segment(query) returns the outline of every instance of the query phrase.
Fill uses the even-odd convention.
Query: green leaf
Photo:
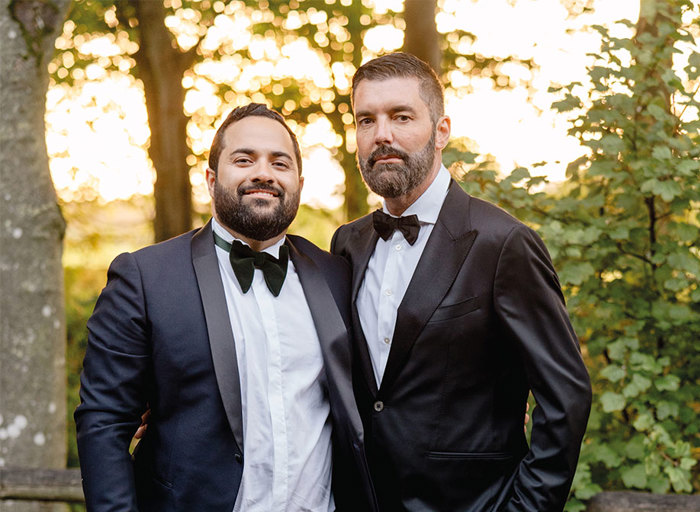
[[[621,411],[625,406],[626,402],[624,396],[620,395],[620,394],[608,391],[602,394],[600,398],[600,402],[602,403],[604,412],[608,412]]]
[[[600,373],[603,377],[612,382],[616,382],[625,377],[626,373],[620,366],[615,364],[611,364],[603,369]]]
[[[617,453],[607,444],[603,444],[598,447],[595,454],[595,459],[603,463],[607,468],[611,469],[619,466],[622,462],[623,458]]]
[[[646,431],[651,428],[654,424],[654,418],[650,414],[646,413],[642,413],[635,419],[633,423],[633,427],[638,431],[642,432]]]
[[[676,165],[676,174],[688,176],[692,176],[696,175],[699,170],[700,172],[700,161],[694,160],[683,160]]]
[[[692,492],[692,486],[690,480],[690,471],[671,466],[666,466],[664,471],[668,476],[675,492]]]
[[[680,468],[685,470],[689,470],[699,462],[695,459],[688,457],[683,457],[680,462],[679,466]]]
[[[639,374],[634,374],[631,381],[623,390],[624,396],[628,398],[635,397],[647,390],[652,384],[651,380]]]
[[[626,469],[621,472],[621,477],[626,487],[632,487],[640,489],[644,489],[647,484],[647,475],[643,464],[637,464]]]
[[[676,418],[679,413],[679,407],[678,403],[674,403],[666,401],[662,401],[657,404],[656,408],[657,412],[657,419],[662,420],[671,417]]]
[[[638,460],[642,460],[645,455],[646,450],[645,447],[645,437],[641,435],[637,434],[625,445],[625,452],[628,457],[632,459]]]
[[[627,352],[627,346],[624,342],[624,340],[618,340],[607,345],[608,357],[613,360],[622,360],[625,356]]]
[[[642,183],[641,190],[643,192],[651,193],[660,196],[665,201],[670,201],[681,193],[680,185],[676,181],[670,180],[660,180],[653,178]]]
[[[672,154],[670,149],[666,146],[655,146],[652,151],[652,156],[657,159],[662,160],[668,160],[672,158]],[[654,105],[650,105],[649,109],[656,106]]]
[[[566,502],[564,509],[564,512],[581,512],[586,510],[586,505],[582,502],[574,498]],[[582,497],[583,500],[587,498]]]
[[[651,115],[657,120],[662,121],[669,115],[668,112],[657,104],[651,103],[647,108],[647,112]]]
[[[663,391],[677,391],[679,387],[680,383],[680,379],[675,375],[669,374],[655,380],[654,384],[658,390]]]
[[[588,262],[572,262],[561,268],[560,274],[560,278],[563,283],[576,285],[580,285],[595,273],[594,267]]]
[[[607,233],[613,240],[626,240],[629,236],[629,229],[623,226],[616,226]]]
[[[670,483],[668,479],[662,476],[649,476],[648,481],[648,486],[650,490],[654,493],[661,494],[666,494],[670,487]]]
[[[615,155],[625,150],[625,145],[619,136],[615,135],[607,134],[601,138],[600,143],[601,148],[608,154]]]

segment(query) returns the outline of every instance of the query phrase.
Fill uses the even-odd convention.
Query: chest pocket
[[[438,307],[431,317],[428,323],[438,322],[455,319],[468,314],[479,309],[480,309],[480,301],[478,296],[476,297],[472,297],[459,302]]]

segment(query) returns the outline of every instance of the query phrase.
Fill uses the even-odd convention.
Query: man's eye
[[[287,162],[281,161],[277,161],[273,163],[274,166],[280,168],[285,169],[289,168],[289,164]]]
[[[358,125],[362,126],[366,126],[370,124],[371,124],[372,120],[369,118],[363,118],[359,120],[358,121]]]
[[[247,165],[253,162],[252,161],[250,158],[245,157],[235,158],[234,163],[237,165]]]
[[[407,115],[398,115],[394,118],[397,120],[401,122],[405,122],[410,120],[410,117]]]

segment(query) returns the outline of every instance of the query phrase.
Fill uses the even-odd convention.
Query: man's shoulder
[[[288,234],[287,238],[300,253],[312,259],[315,263],[323,265],[332,265],[343,261],[342,259],[321,248],[309,240],[301,236]]]
[[[357,229],[365,227],[367,225],[372,223],[373,213],[369,213],[359,218],[340,226],[338,229]]]
[[[144,247],[130,253],[137,261],[145,263],[175,258],[181,254],[187,256],[191,255],[191,244],[193,236],[201,229],[195,229],[167,240]]]
[[[359,218],[349,222],[342,225],[337,228],[334,234],[334,240],[339,236],[350,236],[351,233],[360,232],[364,231],[367,227],[372,225],[372,212]]]

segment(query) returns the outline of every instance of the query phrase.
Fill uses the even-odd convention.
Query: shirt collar
[[[227,242],[231,243],[233,240],[237,240],[245,245],[249,245],[244,241],[236,238],[217,221],[215,217],[212,217],[212,228],[215,233]],[[264,249],[260,252],[266,252],[278,259],[279,256],[279,250],[285,241],[286,237],[282,237],[279,241],[272,245]]]
[[[433,181],[420,197],[403,212],[401,216],[417,215],[421,223],[435,224],[444,201],[447,194],[450,181],[450,173],[442,163],[441,167]],[[383,211],[388,214],[391,215],[386,206],[385,200],[383,206]]]

